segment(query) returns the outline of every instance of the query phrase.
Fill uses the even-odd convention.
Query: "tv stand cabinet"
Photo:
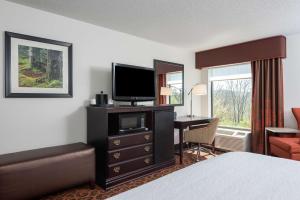
[[[142,176],[153,171],[175,164],[174,151],[174,106],[139,106],[137,107],[87,107],[87,142],[95,148],[96,156],[96,183],[106,189],[116,185]],[[138,132],[122,134],[116,133],[114,126],[116,126],[114,116],[123,113],[134,113],[137,112],[147,114],[146,123],[148,130]]]

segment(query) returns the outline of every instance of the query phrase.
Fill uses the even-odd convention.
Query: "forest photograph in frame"
[[[72,44],[58,41],[41,38],[15,33],[5,32],[5,97],[72,97]]]

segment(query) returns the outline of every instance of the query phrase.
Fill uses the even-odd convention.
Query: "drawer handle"
[[[145,146],[144,149],[147,153],[148,152],[150,151],[150,146]]]
[[[113,144],[117,146],[120,145],[121,141],[119,140],[115,140],[114,139]]]
[[[113,170],[115,173],[119,173],[120,171],[120,167],[118,166],[119,167],[114,167]]]
[[[120,157],[120,153],[118,152],[116,153],[114,153],[113,156],[115,159],[119,159]]]
[[[144,136],[145,140],[149,140],[150,139],[150,135],[146,135]]]
[[[147,158],[143,161],[147,164],[151,163],[150,162],[150,159],[148,158]]]

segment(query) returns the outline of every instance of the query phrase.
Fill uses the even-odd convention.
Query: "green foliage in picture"
[[[60,51],[46,49],[20,45],[19,44],[18,48],[19,86],[20,87],[43,88],[63,88],[63,75],[62,68],[63,70],[62,52]]]

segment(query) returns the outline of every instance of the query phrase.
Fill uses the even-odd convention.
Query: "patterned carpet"
[[[154,172],[146,176],[126,183],[115,187],[106,191],[102,189],[102,188],[98,186],[94,189],[90,189],[88,185],[75,188],[66,191],[53,195],[42,198],[42,200],[102,200],[120,193],[131,189],[143,184],[151,181],[178,170],[190,165],[193,164],[196,156],[191,153],[185,153],[182,166],[179,163],[179,158],[180,157],[176,156],[176,165],[160,170]],[[201,152],[201,160],[203,160],[213,157]]]

